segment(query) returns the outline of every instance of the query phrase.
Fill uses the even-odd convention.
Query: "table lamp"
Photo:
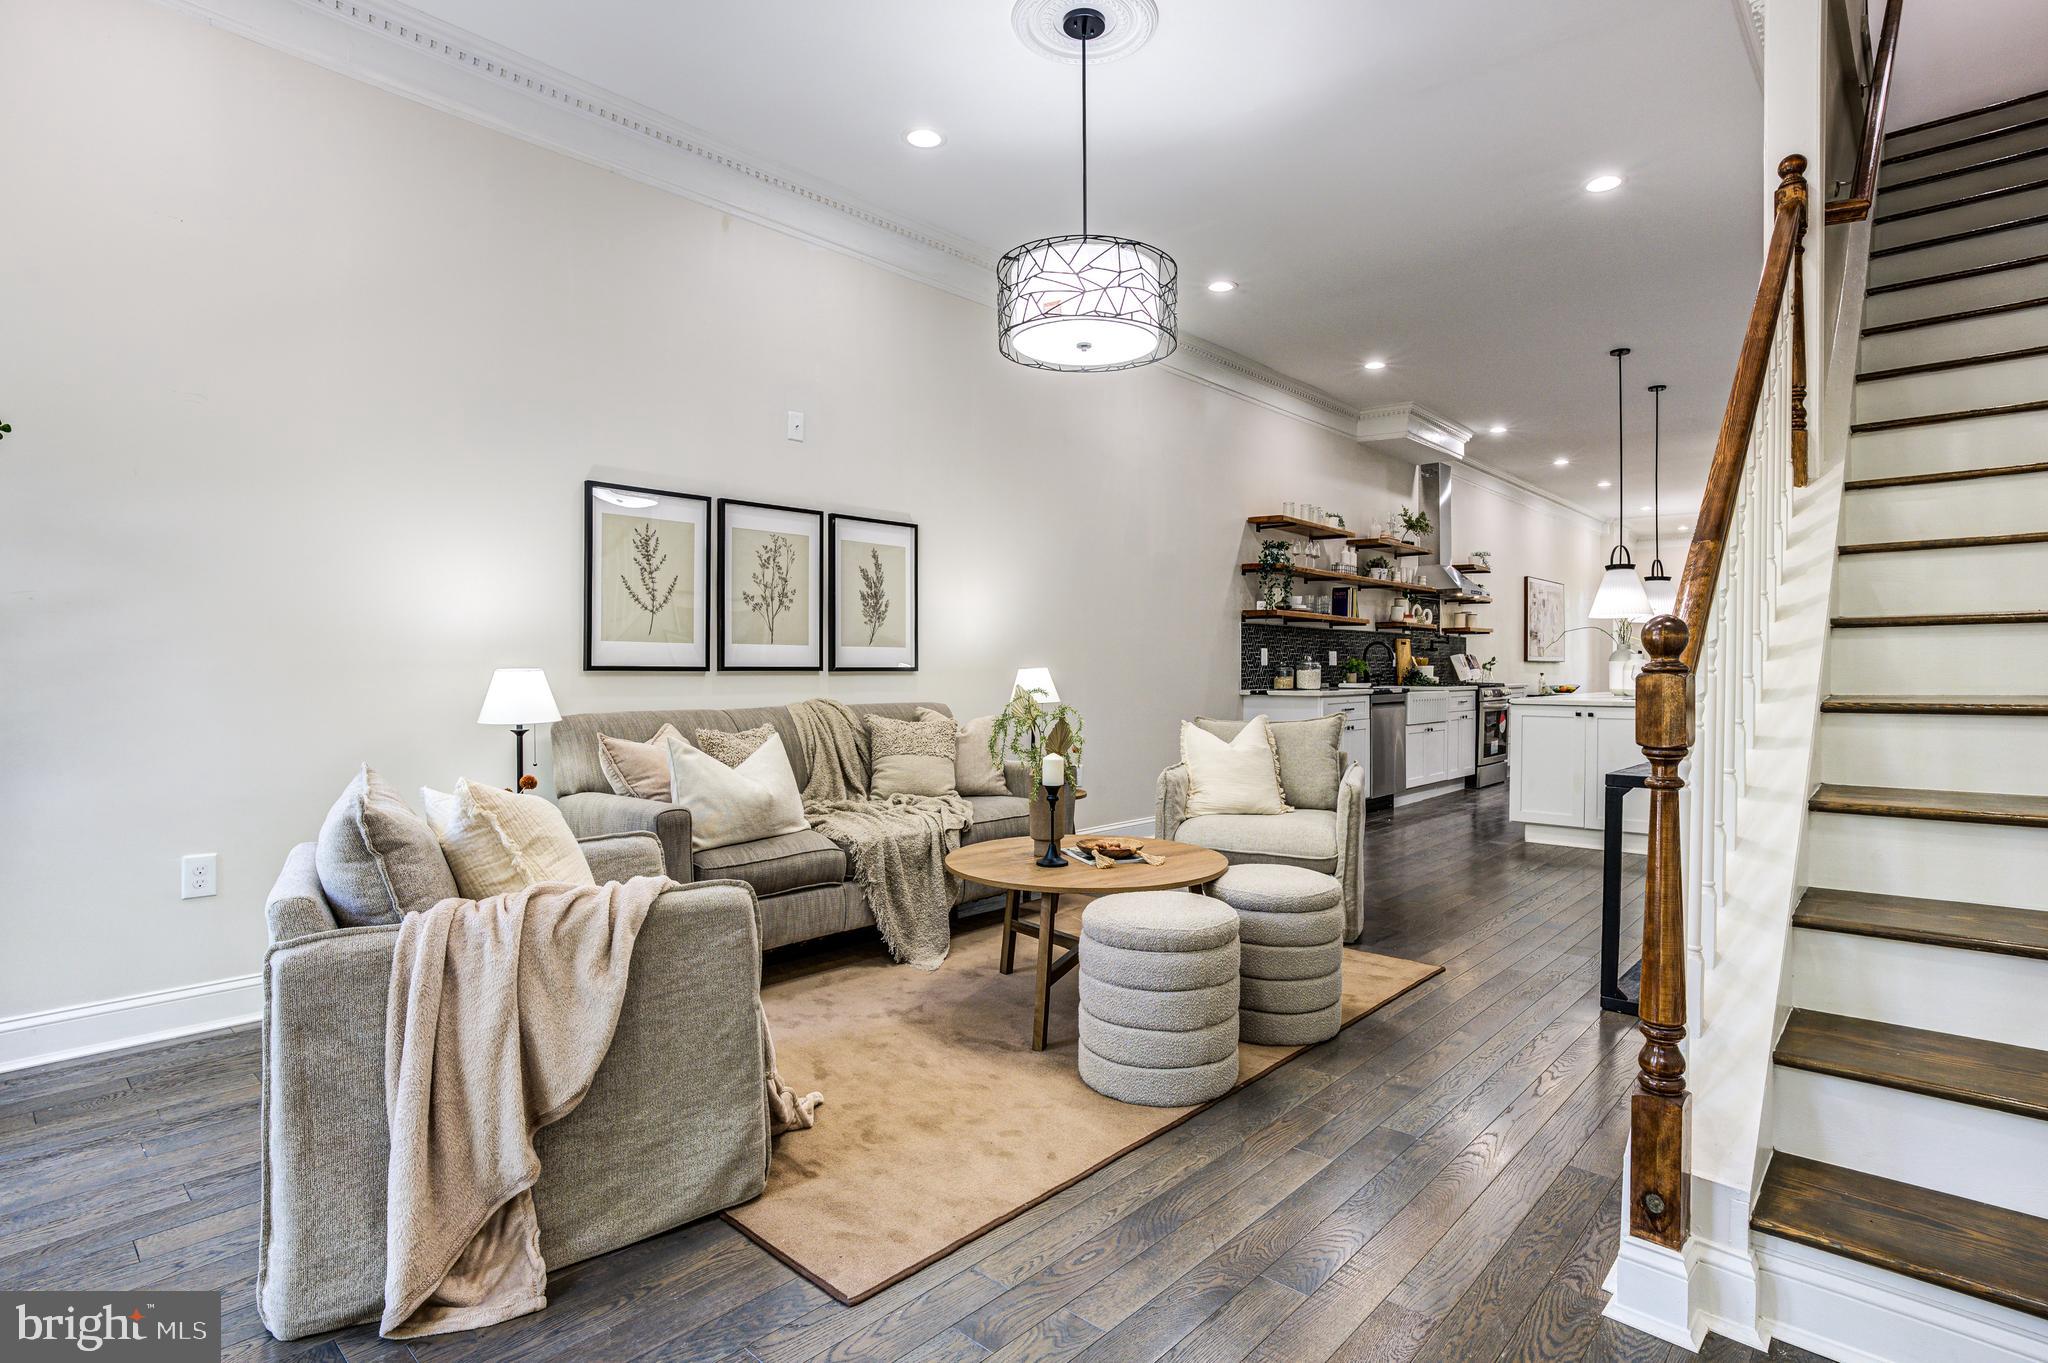
[[[1041,693],[1037,697],[1041,705],[1057,704],[1060,699],[1048,667],[1027,667],[1019,670],[1016,675],[1012,695],[1019,689]]]
[[[528,724],[553,723],[561,718],[543,670],[534,666],[495,669],[477,721],[482,725],[509,726],[515,739],[515,791],[523,789],[525,778],[524,742]]]

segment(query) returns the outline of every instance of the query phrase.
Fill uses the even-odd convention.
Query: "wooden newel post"
[[[1683,657],[1689,636],[1685,622],[1674,616],[1659,616],[1644,626],[1641,637],[1650,659],[1637,681],[1637,737],[1649,764],[1649,816],[1639,1026],[1643,1036],[1637,1089],[1632,1098],[1629,1204],[1629,1230],[1632,1235],[1675,1250],[1683,1247],[1689,1228],[1689,1156],[1688,1101],[1681,1050],[1686,1021],[1684,920],[1678,797],[1683,784],[1677,769],[1692,745],[1692,675]]]

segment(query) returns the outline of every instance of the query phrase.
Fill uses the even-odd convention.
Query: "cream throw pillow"
[[[553,804],[540,796],[514,793],[462,779],[451,794],[423,788],[421,794],[426,818],[439,842],[463,897],[479,900],[545,883],[595,885],[595,878],[567,822]]]
[[[1010,795],[1002,764],[988,756],[995,716],[987,715],[961,723],[956,721],[955,786],[961,797]],[[939,712],[925,709],[919,712],[920,719],[928,721],[948,719]]]
[[[776,732],[772,724],[763,724],[755,728],[733,732],[710,730],[697,730],[694,746],[730,767],[736,768],[763,745],[769,736]],[[666,768],[666,753],[664,747],[663,758]]]
[[[925,710],[917,722],[872,715],[866,717],[871,759],[870,793],[877,798],[899,795],[939,797],[956,795],[956,759],[958,726],[948,717]]]
[[[1277,773],[1277,761],[1268,720],[1258,715],[1229,742],[1206,731],[1196,723],[1183,721],[1180,733],[1181,758],[1187,770],[1189,787],[1185,818],[1224,814],[1274,815],[1288,812]]]
[[[670,801],[691,812],[693,849],[702,850],[806,830],[810,826],[804,814],[802,798],[779,734],[771,734],[757,750],[733,768],[675,736],[667,740],[671,777]]]
[[[666,744],[670,735],[680,739],[682,735],[670,724],[664,723],[649,740],[641,742],[599,735],[599,751],[601,768],[614,793],[622,796],[667,801],[670,789],[670,775]]]

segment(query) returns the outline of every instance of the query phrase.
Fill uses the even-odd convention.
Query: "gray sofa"
[[[599,735],[646,742],[667,722],[688,738],[700,730],[737,732],[769,723],[776,727],[801,787],[809,777],[803,749],[786,706],[741,709],[625,711],[568,715],[551,726],[551,741],[558,807],[579,837],[625,831],[652,833],[659,839],[670,877],[683,883],[706,878],[736,879],[751,885],[759,899],[761,946],[768,949],[868,926],[875,921],[845,853],[815,830],[693,852],[690,813],[677,805],[615,794],[600,767]],[[970,843],[1028,834],[1030,779],[1020,764],[1005,766],[1010,795],[968,797],[974,819],[963,840]],[[856,714],[913,720],[922,709],[952,713],[937,701],[852,705]],[[960,902],[987,894],[984,888],[963,884]]]
[[[753,895],[746,885],[720,880],[669,892],[656,901],[638,938],[616,1035],[583,1103],[537,1136],[542,1173],[534,1192],[544,1257],[558,1269],[758,1196],[764,1186],[769,1140],[758,1007],[759,952]],[[323,896],[310,842],[294,849],[269,898],[261,1072],[263,1136],[258,1307],[270,1333],[286,1340],[379,1317],[383,1299],[387,1144],[384,1103],[386,998],[397,925],[337,928]],[[584,850],[599,883],[662,873],[661,848],[650,833],[584,839]]]

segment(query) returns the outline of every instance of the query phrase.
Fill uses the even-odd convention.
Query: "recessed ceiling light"
[[[1558,456],[1553,459],[1553,465],[1559,467],[1564,467],[1569,465],[1570,459],[1564,456]]]
[[[1495,424],[1488,429],[1490,434],[1496,436],[1504,435],[1507,431],[1507,427],[1503,424]]]
[[[1690,528],[1689,525],[1682,525],[1677,528],[1681,532],[1688,532]]]
[[[1587,192],[1597,194],[1607,193],[1619,187],[1623,182],[1622,177],[1611,174],[1602,174],[1587,181],[1584,187]]]
[[[1383,370],[1387,367],[1387,362],[1382,359],[1370,359],[1364,362],[1363,368],[1367,371],[1371,371],[1375,372]]]
[[[1604,489],[1612,486],[1611,480],[1600,480],[1596,486],[1601,489]]]
[[[904,133],[904,140],[910,145],[919,149],[933,149],[942,145],[945,140],[944,136],[936,130],[927,128],[914,128]]]
[[[1235,290],[1238,286],[1236,282],[1228,279],[1218,279],[1211,281],[1207,286],[1209,292],[1216,293],[1227,293]]]

